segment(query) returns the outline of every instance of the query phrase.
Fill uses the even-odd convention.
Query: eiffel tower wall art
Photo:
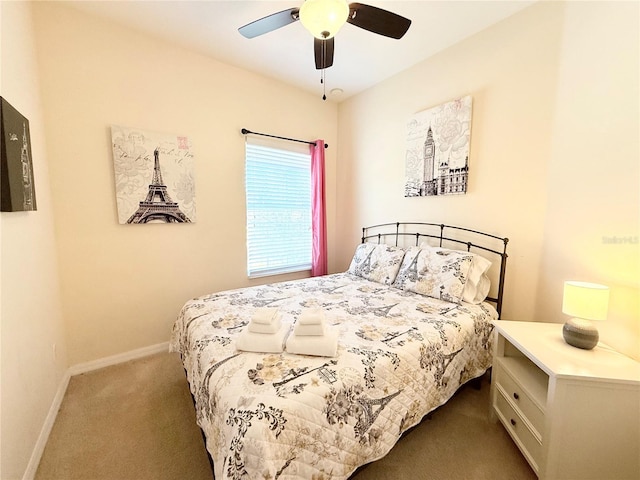
[[[408,123],[407,136],[405,197],[463,194],[467,192],[469,152],[471,125],[472,97],[466,96],[415,114]]]
[[[194,160],[190,142],[188,137],[144,131],[139,129],[112,125],[111,128],[118,216],[120,224],[164,223],[193,223],[196,219]]]
[[[0,210],[4,212],[29,211],[36,211],[36,201],[30,139],[29,121],[23,116],[1,96],[0,98],[0,116],[1,122],[0,151],[0,194],[1,200]]]

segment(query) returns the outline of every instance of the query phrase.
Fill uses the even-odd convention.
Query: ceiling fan
[[[402,38],[411,24],[411,20],[396,14],[380,8],[359,3],[353,3],[347,4],[347,0],[306,0],[300,8],[292,8],[278,12],[254,21],[239,28],[239,32],[246,38],[253,38],[280,28],[300,20],[304,27],[314,35],[314,50],[316,69],[325,69],[332,66],[334,54],[334,36],[345,22],[377,34],[396,39]]]

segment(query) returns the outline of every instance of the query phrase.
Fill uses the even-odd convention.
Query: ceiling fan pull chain
[[[326,88],[325,73],[326,69],[322,69],[321,78],[321,82],[323,86],[323,96],[322,98],[325,102],[326,100]]]
[[[322,42],[321,55],[322,65],[323,67],[321,71],[321,82],[323,86],[323,98],[322,96],[323,101],[326,101],[326,86],[325,77],[327,58],[327,42],[326,38],[329,36],[329,32],[324,31],[326,32],[322,32],[324,39]]]

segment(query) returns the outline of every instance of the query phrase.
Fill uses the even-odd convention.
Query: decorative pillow
[[[473,259],[473,253],[463,252],[434,247],[424,248],[410,247],[406,252],[399,272],[394,283],[395,287],[458,304],[462,301],[463,291]]]
[[[349,268],[348,272],[366,279],[372,281],[389,285],[393,283],[400,268],[406,250],[399,247],[370,243],[363,243],[357,247]]]
[[[461,252],[472,255],[472,262],[467,277],[467,281],[464,286],[462,300],[468,303],[477,304],[482,303],[488,295],[490,287],[490,280],[487,273],[492,264],[489,260],[479,255],[468,252]],[[437,248],[431,246],[425,242],[420,244],[420,248],[425,249]]]

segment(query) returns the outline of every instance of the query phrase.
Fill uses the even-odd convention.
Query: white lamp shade
[[[564,284],[563,302],[562,311],[566,314],[575,317],[588,320],[605,320],[607,316],[609,295],[609,288],[606,286],[587,282],[567,281]]]
[[[306,0],[302,5],[299,12],[300,20],[304,27],[315,37],[321,39],[325,39],[332,38],[346,22],[349,12],[349,7],[346,0]]]

